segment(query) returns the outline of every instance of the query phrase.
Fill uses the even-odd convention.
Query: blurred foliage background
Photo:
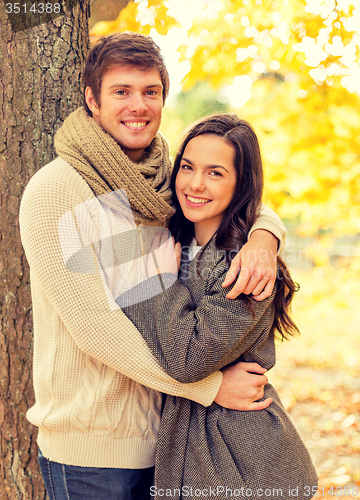
[[[301,288],[294,302],[294,314],[302,333],[300,337],[279,345],[277,366],[270,375],[310,449],[320,475],[320,497],[360,497],[360,455],[360,285],[360,68],[359,59],[360,37],[360,5],[358,0],[143,0],[130,2],[115,21],[96,23],[91,32],[93,43],[101,36],[112,32],[129,30],[150,34],[161,47],[169,67],[173,90],[164,111],[161,130],[168,140],[174,154],[184,128],[200,117],[215,112],[235,112],[250,122],[258,134],[262,149],[266,180],[265,202],[278,213],[288,227],[287,262]],[[346,484],[356,488],[346,490]]]

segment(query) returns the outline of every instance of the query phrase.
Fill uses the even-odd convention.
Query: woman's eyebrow
[[[228,171],[223,165],[219,165],[215,164],[213,165],[206,165],[205,168],[208,169],[219,168],[225,170],[227,173]],[[194,165],[194,163],[190,160],[184,157],[182,157],[181,161],[184,161],[190,164],[190,165]]]
[[[222,165],[218,165],[214,164],[216,165],[208,165],[204,168],[210,169],[215,168],[219,168],[225,170],[227,172],[229,171]]]
[[[193,164],[194,163],[190,160],[184,157],[183,158],[182,156],[181,161],[186,161],[186,162],[191,164],[192,166]]]

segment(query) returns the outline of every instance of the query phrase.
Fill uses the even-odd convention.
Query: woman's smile
[[[212,201],[209,199],[203,198],[199,198],[195,197],[185,194],[185,196],[189,206],[203,205],[208,203]]]

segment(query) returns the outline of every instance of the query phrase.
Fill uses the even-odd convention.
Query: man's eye
[[[126,91],[124,90],[118,90],[117,89],[116,94],[121,96],[126,95]]]

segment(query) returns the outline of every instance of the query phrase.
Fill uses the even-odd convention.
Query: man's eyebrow
[[[225,170],[227,172],[229,171],[222,165],[213,164],[215,165],[210,164],[212,165],[206,165],[205,168],[208,169],[219,168]],[[190,164],[190,165],[194,165],[192,161],[184,157],[182,157],[181,161],[184,161]]]
[[[116,87],[125,88],[130,88],[134,87],[133,85],[129,84],[115,83],[109,87],[109,89],[118,88]],[[164,86],[160,83],[153,83],[155,84],[151,84],[144,87],[144,89],[158,88],[162,89],[163,87]]]

